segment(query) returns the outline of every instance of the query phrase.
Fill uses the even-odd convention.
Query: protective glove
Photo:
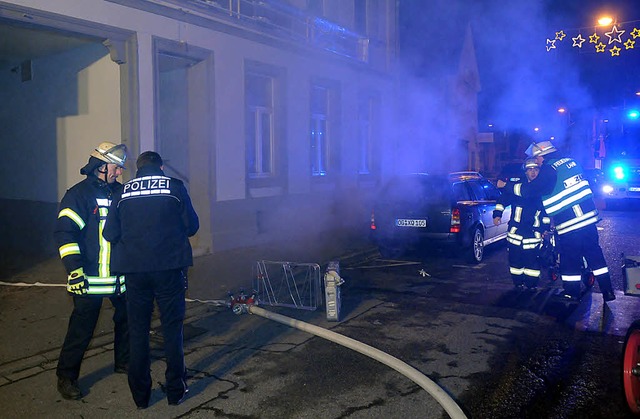
[[[82,295],[87,293],[88,283],[82,268],[78,268],[70,273],[68,277],[67,286],[67,292],[78,295]]]

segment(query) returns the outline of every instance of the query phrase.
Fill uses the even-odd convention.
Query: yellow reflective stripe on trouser
[[[562,281],[573,282],[577,282],[581,281],[581,275],[561,275]]]
[[[65,208],[59,212],[58,218],[65,216],[69,218],[76,223],[80,230],[81,230],[85,227],[85,223],[83,219],[75,212],[69,208]]]
[[[68,255],[81,254],[80,249],[78,243],[69,243],[59,247],[59,252],[61,259]]]
[[[608,268],[609,267],[605,267],[603,268],[597,269],[593,271],[594,276],[597,276],[609,273]]]
[[[510,274],[515,275],[522,275],[524,272],[524,268],[518,268],[510,267]]]
[[[540,276],[540,270],[536,270],[532,269],[524,268],[523,273],[527,276],[536,278]]]

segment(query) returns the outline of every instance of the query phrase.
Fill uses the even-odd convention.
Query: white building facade
[[[0,0],[0,35],[12,36],[6,41],[12,52],[0,51],[0,125],[0,143],[13,157],[1,165],[0,216],[10,221],[2,225],[3,248],[54,252],[51,234],[59,200],[67,189],[81,179],[79,172],[92,149],[103,140],[126,144],[131,155],[124,181],[135,175],[135,158],[141,151],[156,150],[165,158],[165,172],[186,182],[202,225],[193,242],[196,255],[250,245],[303,238],[338,230],[366,231],[367,200],[385,174],[393,170],[393,151],[392,107],[397,46],[397,5],[395,0]]]

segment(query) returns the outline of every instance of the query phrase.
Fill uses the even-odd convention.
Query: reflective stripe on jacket
[[[97,296],[108,296],[125,293],[125,278],[113,276],[110,269],[111,257],[111,244],[103,238],[102,233],[111,201],[112,191],[121,188],[122,184],[116,183],[110,185],[90,174],[86,179],[75,185],[66,192],[61,202],[54,233],[54,237],[58,246],[61,259],[68,274],[76,269],[82,268],[89,284],[87,294]]]

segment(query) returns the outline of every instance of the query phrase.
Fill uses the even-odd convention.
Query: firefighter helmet
[[[557,151],[554,145],[549,141],[543,141],[536,143],[534,142],[529,146],[525,152],[526,155],[530,157],[544,156],[545,155]]]
[[[526,170],[530,169],[531,168],[538,168],[540,167],[537,162],[537,159],[533,158],[527,158],[524,163],[523,165],[523,169]]]
[[[126,145],[122,144],[116,144],[109,142],[103,142],[91,152],[91,156],[96,158],[107,163],[115,164],[120,167],[124,168],[125,163],[127,156],[127,150]]]

